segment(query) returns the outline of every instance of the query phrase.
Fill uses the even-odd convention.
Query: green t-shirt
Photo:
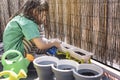
[[[22,42],[23,38],[26,38],[28,40],[30,40],[37,37],[40,37],[39,28],[38,30],[38,25],[31,20],[30,20],[27,18],[23,16],[17,16],[13,18],[7,25],[4,31],[3,38],[4,50],[7,51],[11,49],[20,51],[23,55],[24,53],[24,49],[23,40]]]

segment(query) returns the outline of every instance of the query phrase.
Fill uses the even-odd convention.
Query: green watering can
[[[23,57],[22,53],[18,52],[20,51],[14,50],[10,50],[6,51],[4,54],[3,52],[2,60],[3,70],[11,70],[15,72],[17,75],[22,68],[27,74],[28,70],[29,69],[27,69],[30,62],[30,61]],[[9,59],[8,57],[9,55]]]

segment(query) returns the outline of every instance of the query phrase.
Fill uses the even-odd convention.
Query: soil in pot
[[[59,64],[58,69],[64,70],[68,70],[75,69],[75,67],[70,65],[60,65]]]
[[[56,66],[56,63],[52,61],[41,61],[43,62],[39,62],[38,64],[43,65],[55,64]]]
[[[84,56],[86,55],[78,51],[73,51],[76,53],[82,55],[80,56]]]
[[[78,72],[80,75],[87,76],[94,76],[99,74],[99,73],[93,70],[87,69],[80,69],[82,70],[78,70]]]

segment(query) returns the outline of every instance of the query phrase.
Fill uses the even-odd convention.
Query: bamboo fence
[[[46,36],[49,38],[58,38],[67,43],[78,47],[93,53],[95,53],[94,57],[93,58],[99,61],[105,63],[103,64],[109,65],[120,70],[120,15],[120,0],[48,0],[49,6],[49,10],[48,27],[44,30],[46,30]],[[1,34],[0,38],[2,39],[2,34],[4,30],[6,24],[9,17],[17,11],[26,0],[1,0],[0,5],[0,34]],[[117,64],[118,66],[119,67],[114,66],[113,64]]]

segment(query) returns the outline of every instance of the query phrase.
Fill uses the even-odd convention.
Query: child
[[[48,13],[49,6],[48,5],[47,1],[43,0],[28,0],[18,12],[12,17],[11,18],[8,23],[5,29],[3,35],[3,39],[4,49],[5,51],[12,50],[10,49],[21,51],[19,52],[23,53],[24,58],[26,55],[26,54],[24,50],[24,47],[23,40],[25,37],[28,41],[32,41],[38,49],[47,49],[53,46],[57,46],[55,47],[60,48],[60,41],[57,39],[53,39],[50,41],[44,41],[43,38],[40,37],[40,33],[38,27],[39,29],[39,25],[43,24],[46,25],[46,20]],[[13,56],[12,54],[11,56]]]

